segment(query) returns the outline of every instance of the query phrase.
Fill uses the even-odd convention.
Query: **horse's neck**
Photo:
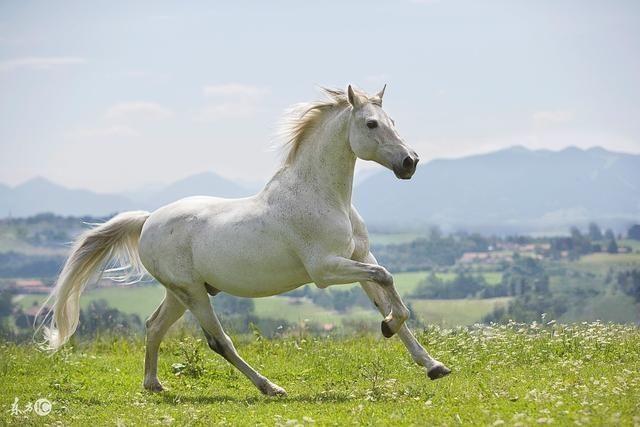
[[[349,145],[348,138],[348,122],[350,114],[347,109],[326,114],[326,119],[315,128],[305,139],[299,147],[294,160],[286,166],[288,178],[293,180],[296,186],[301,181],[305,190],[317,196],[319,204],[325,203],[340,207],[349,211],[351,204],[352,189],[355,163],[356,158]]]

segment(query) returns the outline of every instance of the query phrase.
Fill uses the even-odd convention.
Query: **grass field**
[[[594,253],[588,255],[582,256],[578,261],[571,263],[571,266],[577,270],[591,272],[597,274],[605,274],[609,268],[637,268],[640,263],[640,253],[617,254],[601,253]]]
[[[412,233],[409,232],[405,233],[370,233],[369,237],[371,244],[376,245],[382,245],[397,244],[408,243],[425,236],[425,234],[421,233]]]
[[[628,239],[623,239],[618,241],[618,245],[621,246],[627,246],[631,248],[634,252],[640,252],[640,241],[636,240]]]
[[[393,274],[395,286],[401,295],[407,295],[413,292],[420,282],[427,278],[430,273],[427,271],[419,271],[417,272],[406,272]],[[478,274],[480,274],[484,277],[488,284],[494,285],[500,283],[503,275],[499,272],[483,272]],[[445,281],[453,281],[457,273],[452,272],[437,272],[436,276]]]
[[[413,315],[427,324],[439,325],[445,327],[454,327],[460,325],[470,325],[481,322],[484,317],[493,311],[493,309],[500,306],[506,307],[511,297],[498,297],[500,298],[476,299],[424,300],[411,300],[411,305],[414,311]]]
[[[301,301],[297,299],[286,297],[270,297],[254,299],[255,307],[255,313],[261,317],[267,317],[279,319],[284,319],[292,323],[296,323],[306,320],[322,323],[340,323],[344,318],[357,319],[380,320],[380,315],[372,309],[368,310],[364,308],[357,307],[346,313],[339,313],[324,308],[305,300]]]
[[[313,322],[340,324],[344,319],[371,321],[374,325],[379,319],[379,315],[375,310],[357,307],[345,313],[339,313],[316,305],[309,301],[279,296],[254,299],[255,307],[255,314],[259,316],[285,320],[291,323],[297,323],[306,319]],[[491,311],[496,303],[503,303],[505,299],[428,300],[409,300],[414,308],[413,316],[422,320],[444,326],[469,325],[478,322]],[[86,290],[81,299],[81,306],[85,308],[94,301],[103,299],[112,307],[129,314],[136,314],[143,320],[151,314],[163,298],[164,290],[160,285],[136,285],[92,289]],[[420,281],[427,277],[428,272],[407,272],[394,275],[396,286],[400,294],[405,296],[413,291]],[[27,308],[44,300],[44,295],[24,295],[17,300],[21,307]],[[483,275],[489,283],[498,283],[501,278],[500,273],[487,272]],[[443,280],[452,280],[455,273],[437,273]],[[339,285],[331,289],[342,289]]]
[[[143,285],[121,286],[117,286],[110,287],[90,289],[83,293],[81,303],[82,308],[86,308],[92,302],[98,300],[105,300],[110,306],[129,314],[137,314],[143,319],[149,316],[161,302],[164,295],[164,290],[161,285]],[[31,306],[35,303],[41,303],[47,296],[36,294],[21,296],[18,302],[22,308],[26,308]]]
[[[604,322],[628,323],[632,323],[637,317],[639,307],[635,303],[634,299],[621,293],[605,294],[590,298],[582,305],[575,305],[558,320],[569,320],[574,322],[585,321],[592,319],[598,319]]]
[[[452,375],[434,382],[428,380],[423,371],[413,363],[397,338],[387,340],[366,336],[345,340],[319,338],[266,340],[239,340],[238,349],[248,362],[288,391],[288,397],[271,398],[263,396],[241,375],[199,341],[190,338],[178,339],[176,335],[163,344],[158,374],[169,391],[152,395],[141,388],[143,346],[141,342],[104,338],[97,342],[68,347],[50,357],[26,345],[0,344],[0,424],[5,425],[240,425],[448,425],[638,425],[640,420],[640,333],[637,327],[596,324],[565,326],[516,325],[501,327],[443,330],[434,327],[417,336],[435,356],[453,369]],[[194,372],[203,371],[200,375],[175,375],[171,365],[186,362],[185,354],[192,354]],[[51,413],[42,416],[27,410],[27,404],[43,398],[52,402]],[[16,400],[21,414],[11,413],[12,405]]]

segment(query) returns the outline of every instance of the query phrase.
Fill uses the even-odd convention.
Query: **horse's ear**
[[[381,101],[382,101],[386,88],[387,85],[385,83],[383,87],[377,95],[378,99],[379,97]]]
[[[352,106],[352,107],[356,108],[362,105],[362,101],[359,96],[354,91],[351,85],[348,85],[347,91],[348,101]]]
[[[381,106],[382,105],[382,101],[386,87],[386,83],[383,87],[373,98],[374,101]]]

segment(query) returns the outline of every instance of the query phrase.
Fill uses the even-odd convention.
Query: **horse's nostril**
[[[414,160],[411,156],[407,156],[403,161],[403,163],[402,164],[404,169],[411,169],[416,166],[415,165]]]

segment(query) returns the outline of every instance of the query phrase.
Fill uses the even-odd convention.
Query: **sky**
[[[640,153],[640,2],[579,0],[499,1],[459,0],[158,2],[0,1],[0,182],[13,186],[39,175],[66,186],[104,192],[125,192],[164,184],[207,170],[242,183],[264,183],[279,165],[280,153],[275,149],[278,120],[289,105],[319,98],[318,86],[346,87],[350,82],[373,94],[387,83],[384,107],[394,119],[401,135],[425,160],[482,153],[515,145],[558,150],[571,145],[587,148],[598,145],[616,151]],[[375,166],[361,162],[359,174]]]

